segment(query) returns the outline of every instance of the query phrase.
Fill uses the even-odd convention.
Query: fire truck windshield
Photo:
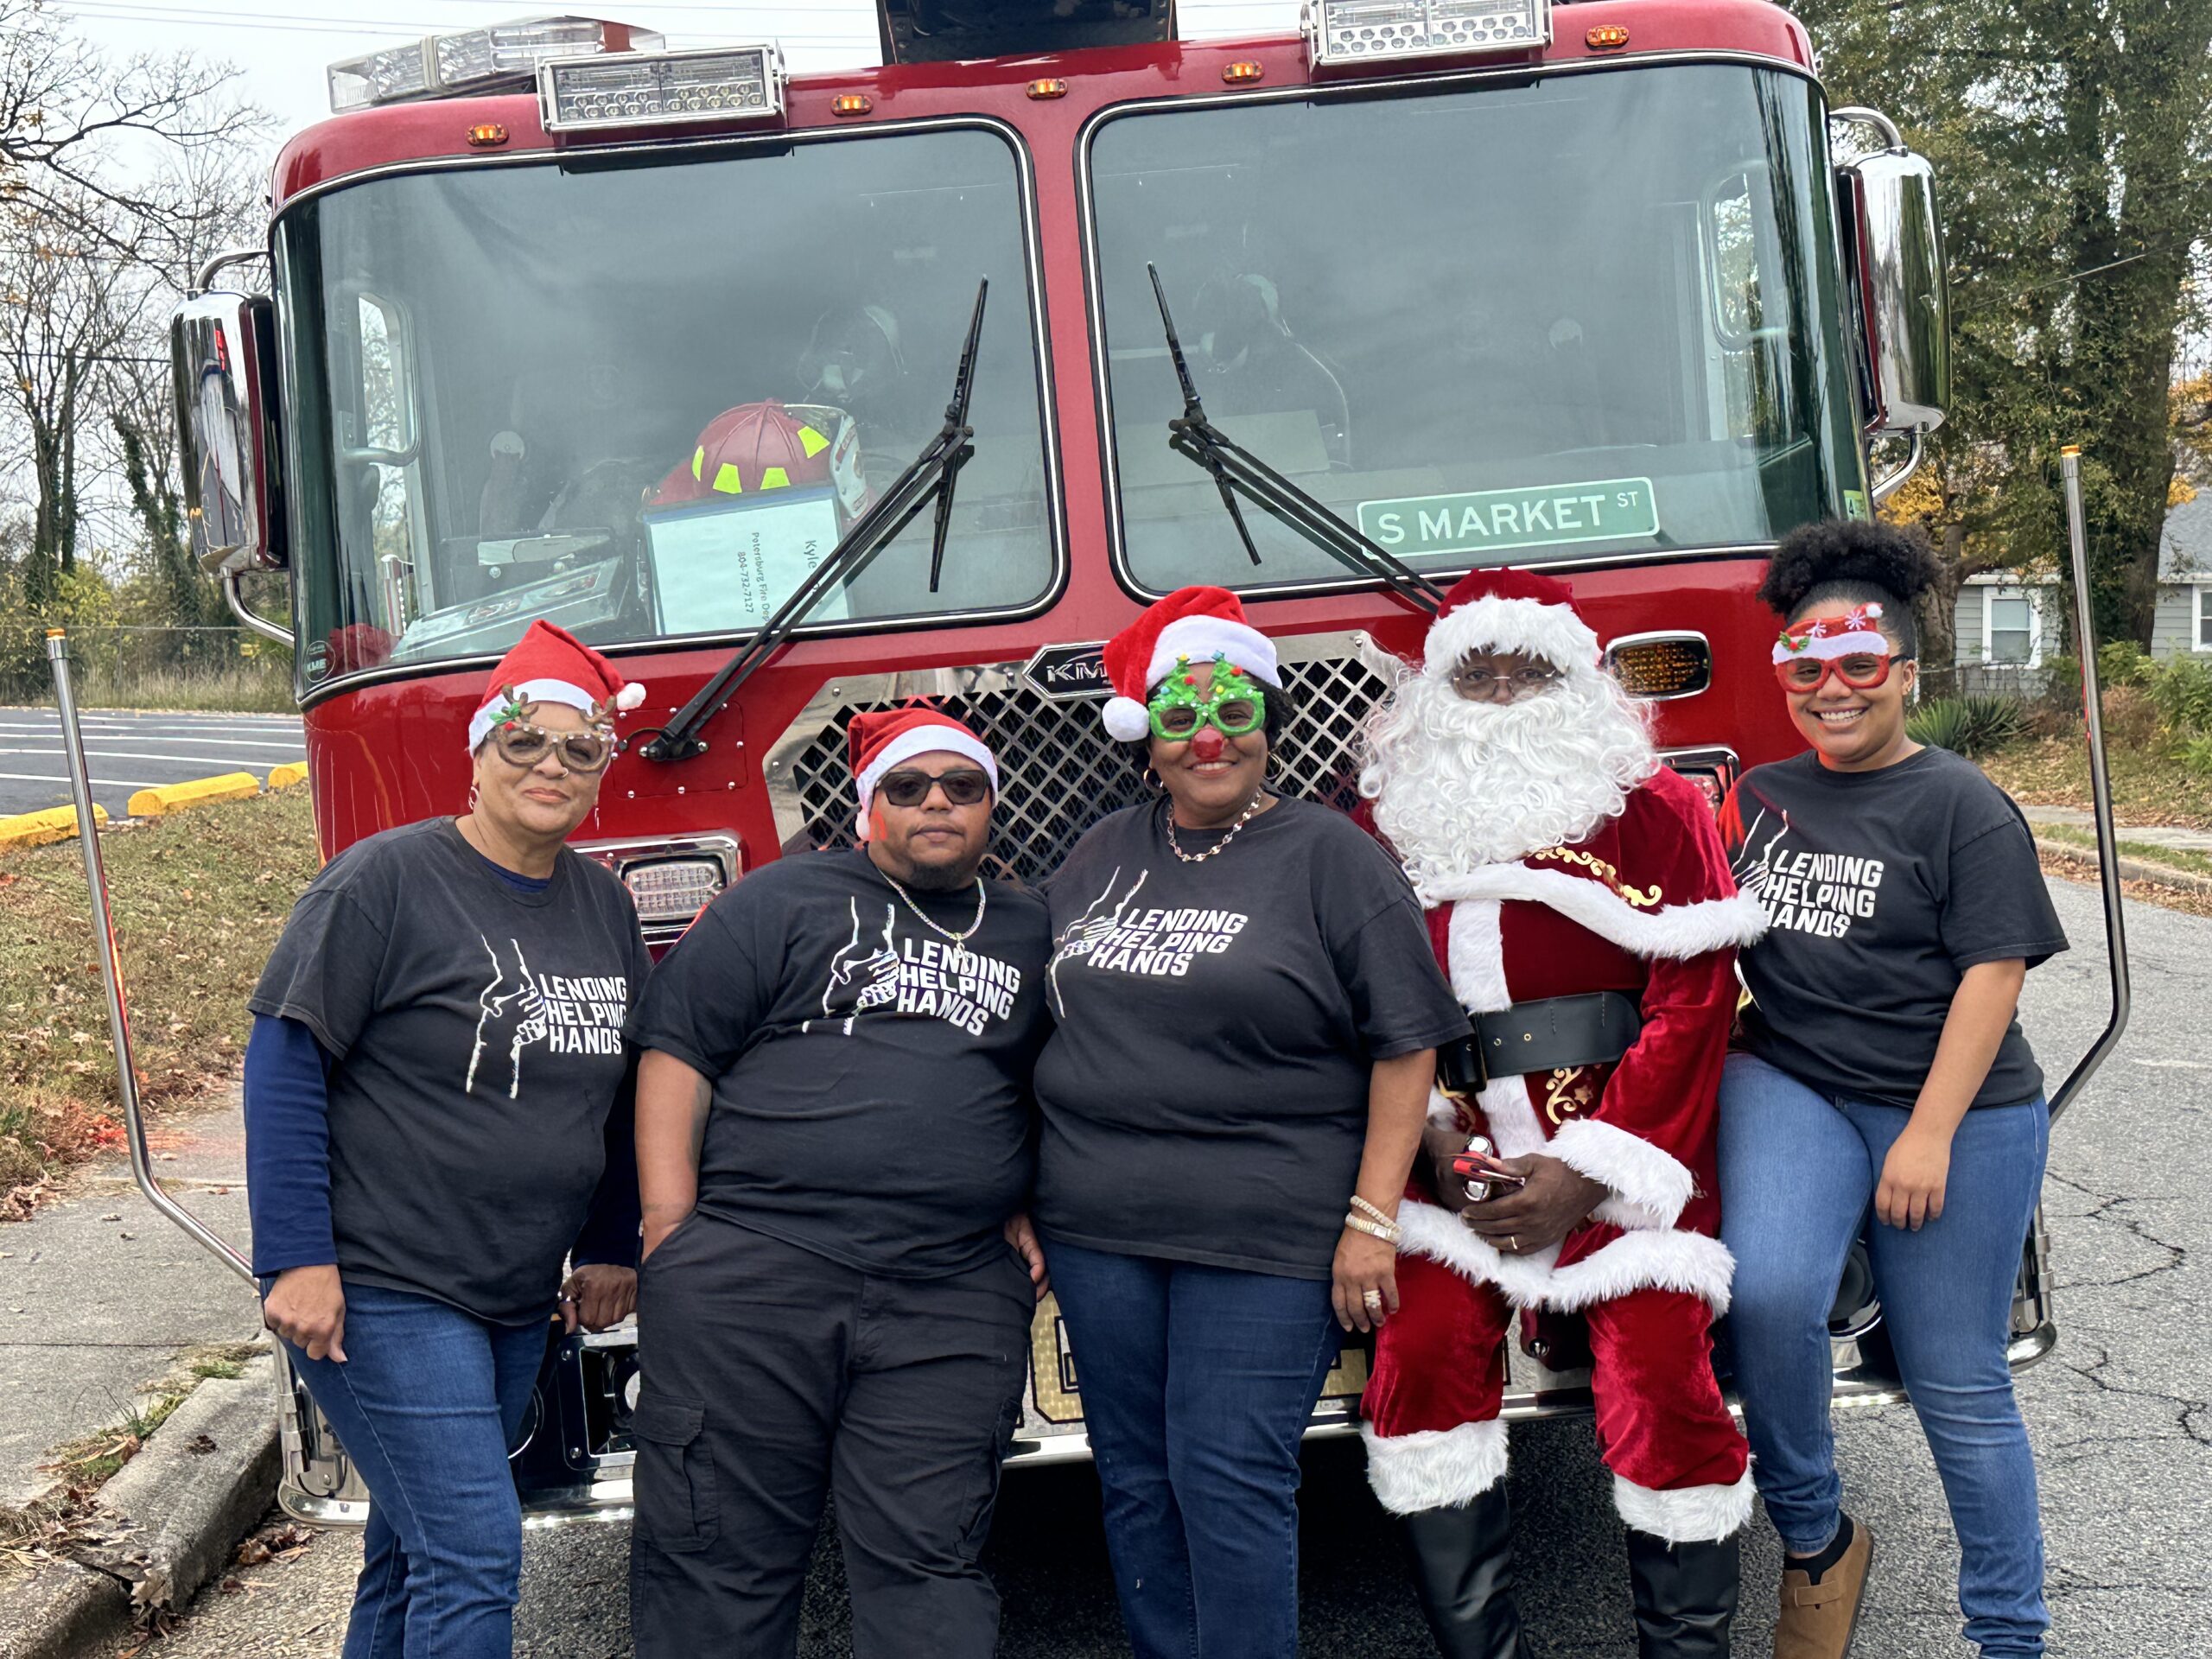
[[[811,614],[815,626],[1026,608],[1052,587],[1057,542],[1030,273],[1030,210],[1014,150],[1000,131],[977,124],[739,148],[451,168],[368,180],[302,202],[277,227],[292,377],[292,455],[303,676],[309,685],[353,671],[496,655],[541,615],[601,645],[673,637],[741,638],[766,619],[939,427],[980,278],[992,283],[970,411],[976,453],[962,474],[940,590],[930,592],[931,524],[926,515]]]
[[[1263,563],[1253,567],[1206,474],[1166,447],[1163,426],[1183,409],[1146,268],[1156,262],[1209,416],[1229,435],[1417,570],[1762,544],[1805,519],[1865,507],[1821,107],[1813,85],[1784,73],[1730,64],[1666,64],[1442,88],[1135,110],[1101,123],[1087,155],[1122,555],[1136,582],[1156,592],[1197,581],[1251,588],[1344,579],[1337,563],[1274,518],[1247,512]]]

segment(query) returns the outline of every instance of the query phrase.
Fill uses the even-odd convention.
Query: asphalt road
[[[85,711],[80,716],[96,802],[115,819],[125,816],[127,798],[138,789],[243,770],[264,781],[270,767],[306,758],[302,722],[296,715]],[[59,716],[52,708],[0,708],[0,817],[69,804],[72,798]]]
[[[2063,1338],[2056,1354],[2021,1376],[2020,1395],[2042,1465],[2055,1655],[2100,1659],[2195,1659],[2212,1650],[2212,1579],[2205,1573],[2203,1517],[2212,1507],[2212,1225],[2202,1197],[2212,1157],[2212,1050],[2205,1046],[2205,1011],[2212,1007],[2212,920],[2130,906],[2138,1003],[2129,1040],[2056,1131],[2046,1193]],[[1616,1519],[1585,1421],[1516,1427],[1512,1488],[1518,1515],[1522,1594],[1538,1659],[1626,1659],[1633,1653]],[[1878,1537],[1877,1562],[1853,1659],[1964,1659],[1955,1608],[1955,1549],[1933,1469],[1910,1413],[1902,1408],[1845,1414],[1836,1428],[1847,1503]],[[1009,1659],[1084,1659],[1126,1653],[1107,1573],[1090,1471],[1077,1467],[1008,1477],[988,1560],[1004,1595],[1003,1654]],[[1389,1524],[1367,1495],[1356,1442],[1310,1446],[1302,1506],[1305,1652],[1347,1659],[1428,1653]],[[144,1659],[338,1655],[359,1542],[331,1533],[294,1561],[239,1570],[230,1591],[205,1592],[179,1629],[143,1649]],[[527,1544],[516,1651],[528,1659],[608,1659],[626,1654],[626,1523],[613,1521],[531,1533]],[[2085,1050],[2102,1020],[2105,974],[2094,890],[2054,882],[2062,914],[2079,948],[2030,976],[2024,1019],[2055,1077]],[[1763,1519],[1748,1534],[1737,1655],[1768,1653],[1778,1553]],[[813,1659],[849,1653],[835,1548],[819,1543],[802,1653]]]

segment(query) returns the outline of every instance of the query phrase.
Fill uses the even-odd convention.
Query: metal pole
[[[255,1282],[250,1262],[244,1255],[158,1186],[152,1170],[141,1106],[111,907],[71,676],[65,630],[49,629],[47,635],[47,649],[55,687],[67,753],[81,853],[92,899],[93,918],[118,1069],[118,1089],[125,1121],[129,1153],[134,1178],[154,1207],[248,1282]]]
[[[2080,665],[2111,983],[2112,1012],[2102,1033],[2050,1099],[2050,1116],[2056,1122],[2118,1044],[2128,1021],[2132,1003],[2132,987],[2126,954],[2121,885],[2101,718],[2101,689],[2089,594],[2090,583],[2080,473],[2080,446],[2063,446],[2061,459],[2073,582],[2075,653]]]

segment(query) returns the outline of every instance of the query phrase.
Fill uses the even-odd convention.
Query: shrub
[[[2175,757],[2184,770],[2197,777],[2212,778],[2212,735],[2193,737],[2181,745]]]
[[[1928,699],[1907,717],[1907,734],[1923,744],[1942,747],[1969,758],[1980,757],[2001,748],[2026,734],[2030,721],[2029,709],[2024,700],[2013,696],[1983,694],[1958,698]]]
[[[2135,686],[2122,686],[2106,690],[2102,698],[2103,728],[2108,745],[2131,748],[2147,748],[2158,735],[2162,723],[2159,708],[2143,690]]]
[[[2105,687],[2139,684],[2153,667],[2152,660],[2135,641],[2131,639],[2111,641],[2100,647],[2097,653],[2100,679]]]
[[[1925,701],[1909,714],[1906,724],[1907,734],[1912,740],[1925,746],[1942,748],[1965,754],[1968,717],[1965,700],[1955,698],[1935,698]]]
[[[2212,733],[2212,664],[2190,656],[2172,656],[2157,661],[2144,675],[2139,683],[2162,718],[2169,734],[2177,739]]]

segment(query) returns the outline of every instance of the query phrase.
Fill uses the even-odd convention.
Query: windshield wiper
[[[1179,339],[1156,266],[1147,264],[1169,349],[1184,397],[1184,414],[1169,421],[1170,447],[1211,474],[1251,562],[1257,566],[1262,561],[1236,498],[1241,493],[1362,577],[1378,578],[1408,604],[1433,615],[1440,607],[1444,590],[1367,537],[1360,531],[1226,435],[1207,418]]]
[[[843,582],[857,577],[934,498],[937,503],[930,569],[930,591],[937,592],[949,532],[957,474],[975,452],[968,416],[988,291],[988,279],[982,279],[943,426],[914,461],[849,529],[827,556],[680,711],[637,749],[647,760],[672,761],[693,758],[709,748],[696,733],[729,702],[748,678],[776,652],[820,601]]]

